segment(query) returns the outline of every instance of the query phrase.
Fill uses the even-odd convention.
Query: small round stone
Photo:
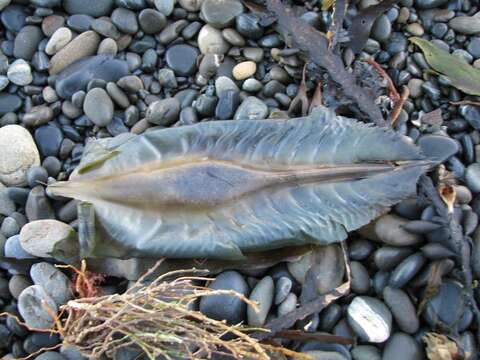
[[[389,310],[385,304],[376,298],[364,296],[356,296],[347,309],[347,316],[348,322],[357,335],[364,341],[368,342],[379,343],[383,342],[389,338],[391,332],[392,322],[392,316]]]
[[[201,14],[204,20],[209,24],[217,28],[223,28],[233,23],[236,17],[243,12],[243,6],[240,0],[204,0],[201,7]]]
[[[43,35],[41,30],[38,26],[28,25],[21,29],[15,38],[14,45],[13,54],[15,58],[21,58],[25,60],[30,61],[37,49],[38,45],[43,38]]]
[[[407,333],[412,334],[416,333],[419,328],[419,320],[417,316],[415,308],[407,294],[402,290],[387,286],[383,291],[383,297],[385,302],[390,309],[397,324],[401,330]]]
[[[253,96],[249,96],[244,100],[238,108],[235,114],[234,119],[236,120],[240,120],[244,119],[253,120],[263,119],[267,118],[268,114],[268,108],[266,104],[258,98]]]
[[[41,286],[37,285],[33,285],[23,290],[18,299],[18,310],[25,322],[29,327],[41,329],[49,329],[53,328],[55,324],[51,312],[56,313],[57,311],[57,305]],[[49,310],[45,309],[45,306],[48,306]]]
[[[214,295],[201,298],[199,308],[201,312],[211,318],[219,320],[225,320],[230,324],[237,324],[245,320],[246,314],[246,303],[235,295]],[[245,296],[249,296],[249,289],[248,285],[242,276],[238,272],[232,271],[226,271],[217,276],[217,277],[209,286],[210,289],[217,290],[232,290]]]
[[[382,356],[382,360],[421,360],[425,359],[424,354],[421,347],[414,338],[405,333],[397,332],[390,337],[384,348]]]
[[[178,116],[180,112],[180,101],[176,98],[168,98],[153,102],[148,108],[146,114],[146,119],[151,123],[159,125],[168,126],[172,124],[178,120]]]
[[[63,5],[64,9],[70,14],[82,14],[89,15],[93,17],[98,17],[108,15],[111,11],[114,1],[112,0],[84,0],[80,1],[76,0],[64,0]]]
[[[165,54],[165,58],[168,65],[178,76],[189,76],[194,74],[196,69],[196,61],[199,54],[197,49],[195,47],[185,44],[178,44],[180,45],[175,45],[169,48]]]
[[[199,33],[198,38],[198,46],[202,54],[206,54],[210,53],[217,54],[221,55],[226,53],[229,49],[229,45],[223,37],[221,31],[207,24],[203,26]]]
[[[62,27],[57,29],[51,37],[48,42],[46,46],[45,51],[48,55],[53,55],[68,44],[72,38],[72,33],[70,29],[66,27]]]
[[[62,251],[66,254],[73,254],[77,255],[78,247],[75,230],[69,225],[59,221],[50,219],[31,221],[21,229],[20,236],[20,242],[21,246],[25,251],[34,256],[47,258],[51,256],[52,252],[56,249]]]
[[[83,109],[86,116],[95,124],[102,127],[108,125],[112,121],[113,117],[114,106],[112,101],[105,90],[101,88],[94,88],[88,92],[85,98]]]
[[[30,84],[33,80],[31,69],[29,64],[25,60],[21,59],[17,59],[10,65],[7,72],[7,76],[10,81],[15,84],[20,86],[24,86]]]
[[[250,306],[247,309],[247,320],[249,325],[259,327],[264,325],[273,301],[274,291],[274,284],[273,280],[270,276],[266,276],[258,282],[251,292],[249,299],[257,303],[258,308],[257,310]]]
[[[480,164],[478,163],[473,163],[467,167],[465,174],[465,177],[466,183],[468,187],[471,191],[475,193],[479,193],[480,191]]]
[[[0,152],[3,156],[0,156],[0,181],[8,186],[22,186],[27,184],[26,174],[28,169],[32,166],[40,164],[40,158],[38,150],[34,141],[30,133],[24,128],[18,125],[8,125],[0,128]]]
[[[167,20],[164,14],[151,8],[148,8],[141,11],[138,17],[139,24],[142,30],[147,34],[155,34],[159,33],[163,29],[164,29],[167,24]]]
[[[41,262],[33,265],[30,270],[30,275],[35,285],[39,285],[43,287],[47,293],[55,302],[59,306],[67,303],[73,296],[71,289],[71,283],[68,277],[62,272],[54,266],[46,262]]]
[[[252,61],[245,61],[243,62],[238,64],[233,68],[232,73],[235,79],[238,80],[243,80],[248,78],[253,75],[256,71],[257,67],[256,68],[256,63]]]

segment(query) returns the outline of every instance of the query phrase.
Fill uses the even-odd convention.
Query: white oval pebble
[[[34,141],[30,133],[24,128],[18,125],[8,125],[0,128],[0,181],[7,186],[23,186],[27,184],[26,173],[29,168],[34,165],[40,165],[40,158],[38,150]]]
[[[52,55],[56,53],[70,42],[72,38],[72,33],[70,29],[66,27],[61,27],[55,31],[47,43],[45,51],[48,55]]]

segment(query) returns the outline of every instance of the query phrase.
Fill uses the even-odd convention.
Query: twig
[[[285,330],[278,332],[275,336],[275,338],[280,338],[301,341],[317,340],[323,343],[333,343],[345,345],[350,345],[355,344],[355,340],[347,337],[329,334],[312,332],[306,332],[298,330]]]
[[[462,100],[460,101],[450,101],[449,103],[453,105],[467,105],[480,106],[480,102],[479,101],[467,100]]]
[[[327,36],[329,40],[329,48],[334,50],[337,43],[340,30],[342,29],[343,23],[348,5],[348,0],[335,0],[334,3],[332,18],[332,22],[328,30]]]
[[[351,274],[348,257],[344,242],[341,243],[346,270],[347,281],[329,293],[320,295],[313,300],[308,302],[286,314],[275,319],[266,324],[265,328],[271,331],[269,332],[258,332],[250,335],[260,340],[263,340],[275,337],[277,333],[289,329],[299,320],[305,319],[309,315],[319,312],[334,301],[339,298],[348,294],[350,290]]]
[[[404,105],[410,94],[409,88],[407,86],[403,86],[402,88],[402,92],[400,98],[400,99],[395,105],[392,111],[391,116],[391,126],[394,127]]]
[[[392,80],[385,70],[382,67],[382,66],[372,59],[366,59],[364,61],[372,66],[380,75],[382,77],[387,81],[387,87],[389,92],[389,96],[393,103],[397,103],[400,99],[401,98]]]

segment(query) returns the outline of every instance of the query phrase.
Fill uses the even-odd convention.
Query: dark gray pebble
[[[15,58],[21,58],[28,61],[32,59],[33,56],[37,49],[38,45],[44,36],[40,28],[36,26],[31,25],[27,25],[21,29],[15,38],[13,51]]]
[[[57,126],[53,125],[44,125],[37,128],[34,133],[34,138],[40,152],[44,157],[49,156],[57,156],[59,152],[60,146],[64,137],[62,132]]]
[[[393,334],[386,344],[382,356],[382,360],[421,360],[425,359],[425,355],[423,351],[421,346],[416,342],[414,338],[407,334],[399,332]]]
[[[63,5],[64,9],[70,14],[84,14],[89,15],[93,17],[98,17],[108,15],[111,11],[113,4],[113,0],[84,0],[80,1],[76,0],[64,0]]]
[[[431,135],[425,135],[420,138],[418,142],[423,154],[427,156],[427,158],[442,162],[454,155],[459,151],[459,147],[458,143],[454,140],[450,138],[445,136]]]
[[[379,269],[384,270],[389,270],[393,268],[399,264],[403,260],[414,252],[410,248],[398,247],[387,246],[383,246],[375,251],[374,256],[374,260],[375,264]]]
[[[404,286],[418,273],[425,263],[426,261],[425,257],[419,252],[418,252],[411,255],[405,259],[398,265],[394,269],[389,280],[389,286],[400,288]]]
[[[413,334],[417,332],[419,328],[419,320],[417,316],[415,308],[407,294],[403,290],[386,286],[384,289],[383,294],[384,300],[388,307],[389,307],[398,326],[401,330],[409,334]]]
[[[0,116],[10,112],[14,112],[19,109],[22,104],[22,101],[20,97],[16,95],[12,94],[4,93],[0,93]]]
[[[200,300],[200,306],[199,308],[202,313],[214,319],[221,320],[225,320],[231,324],[237,324],[245,320],[246,314],[246,303],[237,297],[230,295],[216,295],[204,297]],[[209,286],[210,289],[219,290],[233,290],[245,296],[249,296],[249,289],[247,284],[243,277],[238,273],[234,271],[226,271],[217,276],[217,277]]]
[[[14,4],[6,7],[0,13],[0,19],[4,27],[14,33],[18,33],[25,24],[27,15],[26,11],[26,7]]]
[[[193,75],[196,69],[196,61],[199,54],[198,50],[194,47],[186,44],[178,44],[180,45],[175,45],[169,48],[165,54],[165,58],[168,65],[178,76],[188,76]]]
[[[31,190],[27,199],[25,210],[26,215],[29,221],[44,219],[55,219],[55,214],[45,193],[43,186],[38,185]]]
[[[238,91],[232,90],[227,90],[220,95],[215,111],[215,116],[217,119],[224,120],[232,119],[235,113],[235,112],[241,101],[240,94]]]

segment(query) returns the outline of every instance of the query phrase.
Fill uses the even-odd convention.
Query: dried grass
[[[258,328],[254,329],[239,325],[232,326],[220,321],[214,320],[192,309],[192,304],[202,296],[227,295],[237,296],[255,309],[256,305],[241,295],[232,291],[212,290],[198,284],[208,280],[193,270],[171,272],[160,277],[147,285],[143,280],[156,269],[153,268],[125,293],[76,299],[68,302],[62,309],[65,316],[59,331],[64,336],[64,344],[75,346],[81,353],[89,358],[112,357],[120,348],[131,347],[140,350],[150,359],[208,359],[215,355],[226,355],[233,359],[266,359],[292,357],[296,359],[311,359],[311,357],[275,345],[262,343],[248,335],[252,332],[266,331]]]

